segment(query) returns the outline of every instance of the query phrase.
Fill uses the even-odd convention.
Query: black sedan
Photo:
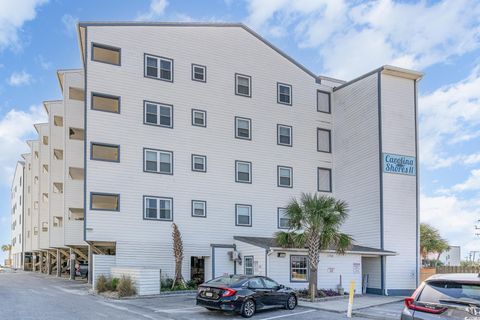
[[[282,307],[292,311],[297,306],[297,297],[293,289],[284,287],[268,277],[258,276],[230,275],[216,278],[209,281],[199,286],[196,300],[196,304],[211,310],[220,310],[224,311],[237,312],[246,318],[250,318],[257,310]]]

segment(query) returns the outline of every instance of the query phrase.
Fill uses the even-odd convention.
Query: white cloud
[[[0,152],[0,175],[1,179],[0,183],[10,185],[15,168],[16,162],[20,159],[20,154],[28,152],[28,147],[25,140],[37,137],[36,136],[36,132],[32,124],[44,122],[47,120],[46,114],[42,105],[38,105],[34,106],[31,106],[28,111],[21,111],[14,109],[11,110],[0,119],[0,144],[2,147],[2,152]]]
[[[480,169],[476,169],[472,170],[470,175],[467,179],[467,180],[461,183],[454,185],[452,189],[454,191],[467,191],[480,190]]]
[[[65,28],[64,30],[65,34],[66,34],[71,37],[75,37],[76,33],[76,26],[79,20],[79,18],[77,17],[75,17],[69,14],[64,14],[61,19],[63,24]]]
[[[48,70],[52,67],[52,63],[48,61],[47,62],[43,56],[44,55],[38,55],[35,60],[40,66],[43,70]]]
[[[446,238],[451,245],[460,245],[462,248],[462,258],[472,250],[478,250],[480,239],[475,236],[475,225],[480,216],[480,200],[464,200],[453,195],[435,196],[431,196],[421,195],[420,200],[420,217],[422,222],[426,222],[439,229],[442,236]]]
[[[31,84],[33,82],[33,78],[30,74],[23,70],[24,71],[18,72],[13,72],[7,81],[10,86],[22,86]]]
[[[369,1],[364,2],[340,0],[335,1],[323,0],[299,0],[295,1],[279,0],[247,0],[249,13],[246,23],[263,34],[280,37],[293,36],[300,47],[317,49],[325,74],[348,79],[384,64],[394,64],[402,67],[419,69],[442,62],[480,47],[480,3],[475,0],[445,0],[431,4],[425,1],[405,2],[391,0]]]
[[[452,155],[452,150],[455,150],[455,144],[468,141],[472,142],[479,138],[480,126],[480,66],[477,66],[467,78],[456,83],[444,86],[431,93],[421,96],[419,100],[420,157],[421,163],[425,165],[427,169],[436,169],[448,167],[454,164],[461,164],[472,165],[480,163],[480,154],[477,149],[474,154],[458,154]]]
[[[0,51],[9,47],[18,48],[20,45],[18,33],[25,22],[35,19],[37,8],[47,2],[47,0],[32,0],[10,1],[6,0],[4,1],[0,1]]]
[[[136,18],[136,20],[141,21],[147,21],[157,19],[163,15],[167,6],[169,4],[167,0],[151,0],[150,4],[149,11],[139,14]]]

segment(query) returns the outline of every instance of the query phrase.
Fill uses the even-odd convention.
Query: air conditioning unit
[[[241,261],[241,256],[239,252],[237,251],[229,251],[228,253],[230,257],[230,260],[235,261]]]

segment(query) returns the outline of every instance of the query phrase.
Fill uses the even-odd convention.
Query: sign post
[[[352,280],[350,283],[349,294],[349,299],[347,312],[347,316],[348,318],[352,318],[352,314],[353,302],[355,290],[355,281]]]

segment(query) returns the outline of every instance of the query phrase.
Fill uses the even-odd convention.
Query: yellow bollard
[[[353,302],[355,290],[355,281],[352,280],[350,283],[349,294],[349,299],[347,312],[347,316],[348,318],[352,318],[352,314]]]

